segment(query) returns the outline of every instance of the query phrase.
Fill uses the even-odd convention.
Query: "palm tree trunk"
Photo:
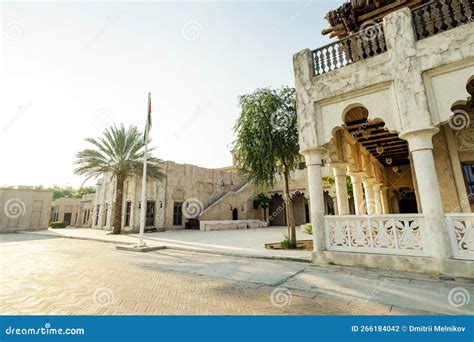
[[[113,234],[120,234],[121,232],[122,220],[122,215],[123,193],[124,183],[125,179],[121,176],[117,176],[116,188],[115,195],[114,212],[113,229]]]
[[[293,207],[292,200],[290,196],[289,183],[289,173],[288,169],[286,165],[284,165],[284,170],[285,190],[286,210],[287,218],[289,233],[289,238],[292,245],[296,246],[296,231],[294,217]]]

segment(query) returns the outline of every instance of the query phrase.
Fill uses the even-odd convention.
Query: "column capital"
[[[324,154],[326,151],[326,149],[317,147],[313,147],[315,148],[306,148],[299,151],[305,158],[306,164],[307,166],[314,165],[322,165],[322,158]]]
[[[347,175],[351,177],[351,181],[354,183],[355,182],[361,182],[364,175],[364,172],[360,171],[351,171],[349,168],[349,172],[348,170]]]
[[[328,165],[334,172],[334,176],[346,176],[347,174],[347,164],[342,162],[335,162]]]
[[[375,178],[369,177],[363,177],[362,180],[363,183],[370,184],[374,182],[375,180]]]
[[[399,134],[399,138],[408,141],[410,152],[420,150],[433,149],[432,137],[439,132],[439,129],[435,127],[426,127],[428,128],[414,129],[408,130],[403,132]]]

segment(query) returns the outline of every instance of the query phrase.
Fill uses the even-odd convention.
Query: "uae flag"
[[[149,135],[150,130],[152,125],[151,110],[151,93],[149,93],[148,96],[148,103],[147,118],[144,137],[146,142],[148,141]]]

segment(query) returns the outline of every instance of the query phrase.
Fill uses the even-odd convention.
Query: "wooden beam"
[[[382,138],[378,137],[372,138],[371,137],[358,139],[357,140],[364,146],[370,143],[377,142],[379,142],[391,140],[396,140],[394,139],[399,137],[398,136],[397,134],[387,134],[386,136]]]

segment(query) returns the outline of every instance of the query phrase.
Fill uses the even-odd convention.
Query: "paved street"
[[[269,256],[280,258],[285,258],[300,259],[309,261],[311,253],[309,251],[297,250],[271,250],[264,247],[266,243],[273,243],[282,241],[287,234],[287,227],[265,227],[267,228],[236,230],[208,231],[177,229],[145,234],[145,242],[151,246],[164,246],[184,249],[190,251],[199,251],[223,253],[237,255]],[[136,244],[138,238],[138,234],[109,235],[109,230],[103,230],[84,228],[66,228],[64,229],[51,229],[25,233],[59,237],[67,237],[103,241],[107,241],[125,244]],[[305,233],[298,229],[297,232],[297,238],[301,240],[311,240],[312,236]]]
[[[1,234],[0,239],[0,314],[78,314],[175,315],[240,315],[377,314],[469,314],[473,312],[474,280],[468,279],[442,280],[424,275],[332,266],[316,266],[309,263],[227,256],[171,250],[167,249],[146,254],[118,251],[112,243],[67,239],[25,234]],[[449,295],[452,289],[460,289],[472,299],[457,309]]]

